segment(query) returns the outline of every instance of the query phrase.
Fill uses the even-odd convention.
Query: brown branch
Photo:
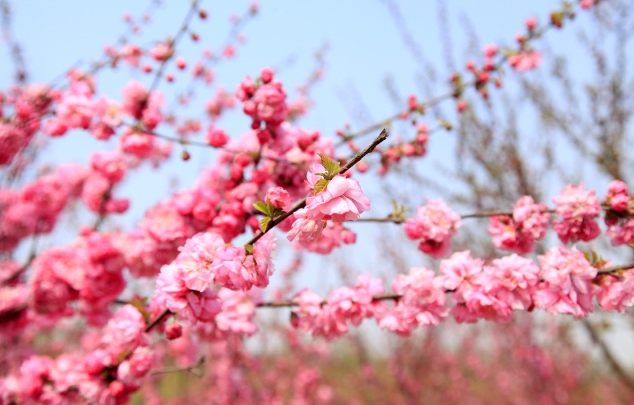
[[[167,316],[171,315],[171,311],[168,309],[164,309],[159,315],[148,323],[144,331],[147,333],[151,331],[155,326],[164,320]]]
[[[158,375],[171,373],[182,372],[188,372],[198,377],[202,377],[204,373],[203,367],[206,361],[204,356],[201,356],[197,362],[189,366],[183,367],[169,367],[157,370],[152,371],[150,375]]]

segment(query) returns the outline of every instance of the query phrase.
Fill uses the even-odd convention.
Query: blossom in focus
[[[601,211],[601,207],[594,191],[586,191],[582,183],[581,185],[569,185],[563,188],[560,194],[552,199],[556,205],[555,211],[562,219],[554,222],[553,228],[557,233],[560,239],[564,243],[582,241],[590,241],[596,238],[600,234],[600,230],[596,220]]]
[[[435,258],[440,258],[446,255],[451,249],[451,238],[455,233],[461,224],[459,215],[453,211],[441,200],[428,200],[426,205],[417,209],[416,216],[407,220],[404,225],[405,231],[408,237],[413,240],[419,240],[419,250],[430,255]]]

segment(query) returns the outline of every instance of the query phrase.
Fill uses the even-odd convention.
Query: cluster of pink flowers
[[[41,322],[52,323],[61,317],[73,315],[74,311],[70,304],[74,301],[79,300],[79,311],[91,324],[103,325],[110,315],[108,305],[116,300],[125,287],[125,282],[122,273],[125,263],[122,253],[114,244],[110,235],[91,232],[79,239],[71,246],[50,249],[44,252],[33,261],[33,277],[30,283],[30,306],[34,315],[39,317]]]
[[[582,185],[569,185],[563,188],[560,194],[552,199],[556,205],[555,211],[562,218],[554,223],[553,228],[557,233],[560,239],[564,243],[582,241],[590,241],[596,238],[600,234],[600,230],[596,220],[601,212],[601,207],[594,191],[586,191],[584,186]]]
[[[545,235],[549,225],[550,214],[546,211],[549,209],[543,204],[536,204],[531,196],[523,196],[514,204],[512,216],[491,216],[488,231],[493,235],[493,242],[496,247],[521,254],[526,254],[534,251],[535,241],[543,239]]]
[[[611,208],[606,211],[605,218],[605,223],[608,227],[607,234],[610,239],[612,244],[616,246],[619,245],[634,243],[634,205],[628,191],[627,185],[623,182],[619,180],[613,180],[608,187],[608,193],[605,200],[606,204]]]
[[[336,223],[341,223],[347,221],[354,221],[358,219],[360,214],[370,209],[370,202],[363,193],[357,180],[338,175],[328,182],[327,186],[319,192],[312,192],[306,200],[306,207],[294,212],[294,221],[291,229],[287,235],[289,241],[295,240],[311,242],[319,239],[323,231],[327,221],[331,220]],[[314,190],[318,181],[325,179],[315,173],[325,172],[324,167],[316,163],[307,174],[307,180],[310,187]]]
[[[540,65],[542,58],[541,53],[535,50],[531,49],[524,49],[508,57],[509,65],[519,72],[523,72],[534,69]]]
[[[293,310],[292,321],[293,326],[315,336],[323,336],[329,340],[343,335],[348,332],[348,323],[359,325],[363,319],[374,315],[373,296],[383,292],[382,282],[378,279],[374,279],[367,275],[360,275],[354,288],[343,287],[332,291],[325,302],[315,293],[307,289],[299,292],[294,300],[299,305]]]
[[[330,340],[348,331],[348,322],[357,325],[363,318],[374,317],[380,327],[402,335],[407,335],[420,326],[438,325],[450,313],[457,322],[476,322],[481,319],[497,321],[509,321],[514,311],[531,311],[535,308],[544,309],[550,313],[571,315],[578,319],[586,316],[594,310],[594,297],[603,309],[623,311],[634,304],[634,293],[631,287],[634,282],[634,271],[630,270],[615,274],[605,274],[597,277],[598,271],[577,248],[568,249],[560,246],[552,248],[539,257],[540,268],[531,260],[514,254],[493,260],[487,265],[483,260],[471,257],[469,252],[457,252],[440,263],[440,275],[427,268],[412,268],[408,274],[397,276],[392,285],[393,293],[385,294],[381,280],[364,275],[353,289],[341,288],[333,291],[325,301],[309,290],[302,290],[294,300],[297,306],[293,311],[293,325],[316,336],[324,336]],[[451,303],[446,297],[451,294]]]
[[[155,299],[157,305],[166,307],[183,319],[193,324],[213,322],[222,310],[223,314],[229,307],[225,308],[222,299],[236,299],[231,295],[217,293],[220,287],[234,291],[247,291],[254,287],[266,287],[274,270],[271,261],[271,254],[276,244],[270,233],[258,240],[253,246],[253,253],[248,253],[244,247],[230,246],[217,234],[208,232],[195,235],[185,243],[176,259],[168,265],[163,266],[157,280]],[[223,317],[232,317],[226,312]],[[239,304],[232,305],[239,309]],[[249,316],[255,315],[253,310]]]
[[[455,233],[461,224],[459,215],[451,210],[442,200],[428,200],[426,205],[417,209],[416,216],[407,220],[404,226],[405,231],[408,237],[413,240],[419,240],[418,249],[425,253],[430,255],[435,258],[440,258],[446,255],[451,249],[451,238]]]
[[[427,150],[426,146],[428,138],[429,129],[427,123],[418,123],[417,121],[416,126],[417,135],[413,140],[406,142],[400,142],[397,140],[396,144],[384,149],[380,151],[381,155],[381,166],[379,170],[379,175],[385,175],[391,166],[400,162],[402,158],[408,157],[421,157],[425,155]]]
[[[243,111],[252,118],[252,129],[259,129],[263,122],[268,129],[274,131],[279,127],[286,118],[288,111],[286,103],[286,94],[280,81],[273,80],[274,74],[272,70],[268,68],[262,69],[260,78],[261,84],[255,83],[248,77],[242,81],[236,90],[235,96],[243,102]]]
[[[145,324],[142,314],[131,305],[126,305],[118,310],[110,319],[104,329],[101,337],[93,347],[87,347],[87,354],[64,354],[55,359],[45,356],[32,356],[22,363],[18,375],[0,378],[0,403],[7,404],[13,403],[28,404],[35,403],[50,404],[73,403],[123,404],[128,402],[131,393],[136,391],[153,366],[154,357],[149,347],[149,338],[144,334]]]
[[[597,274],[597,269],[590,265],[585,256],[574,247],[570,250],[560,246],[552,248],[545,254],[538,257],[542,268],[541,276],[543,280],[534,296],[535,303],[538,308],[543,308],[554,314],[569,314],[578,319],[588,315],[593,309],[593,281]]]
[[[596,293],[596,299],[599,305],[606,311],[618,311],[622,313],[626,312],[628,308],[634,306],[634,270],[628,270],[615,274],[609,274],[601,275],[597,278],[595,287]]]
[[[448,315],[449,310],[446,304],[446,298],[441,285],[441,281],[432,270],[422,267],[411,269],[407,275],[400,274],[392,284],[392,291],[401,295],[392,308],[385,303],[377,304],[376,317],[380,327],[401,335],[408,335],[419,326],[437,325]]]
[[[43,85],[32,85],[22,88],[16,88],[12,94],[5,95],[0,92],[0,117],[4,118],[0,121],[0,167],[11,163],[16,155],[27,146],[35,134],[40,128],[40,122],[42,118],[50,109],[55,92],[48,87]],[[5,105],[12,106],[14,111],[12,115],[5,109]]]
[[[88,171],[79,165],[68,164],[59,167],[52,173],[41,177],[31,183],[26,184],[21,190],[0,189],[0,251],[6,252],[14,249],[24,238],[34,234],[47,233],[52,230],[60,214],[71,198],[77,198],[83,187],[83,183]]]

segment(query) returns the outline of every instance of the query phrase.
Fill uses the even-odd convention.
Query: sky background
[[[524,31],[524,22],[530,15],[543,22],[558,3],[551,0],[511,1],[499,0],[399,1],[337,1],[275,0],[259,2],[259,13],[243,25],[244,42],[237,45],[236,57],[221,60],[214,66],[215,82],[210,88],[201,87],[189,105],[174,111],[192,117],[204,118],[202,106],[221,86],[231,92],[246,75],[256,77],[262,67],[274,67],[291,100],[296,97],[296,86],[305,82],[316,66],[315,53],[324,49],[324,77],[310,92],[314,107],[297,124],[309,130],[319,129],[324,136],[331,136],[348,122],[354,130],[386,118],[403,109],[409,94],[423,95],[427,89],[438,95],[446,91],[446,81],[453,68],[461,68],[467,59],[481,54],[481,47],[487,44],[512,45],[516,34]],[[106,2],[78,0],[21,0],[11,2],[13,35],[22,45],[31,83],[53,83],[72,65],[86,70],[91,62],[102,58],[104,46],[114,44],[128,30],[122,16],[129,13],[136,22],[150,9],[151,23],[142,26],[139,35],[128,36],[129,40],[145,48],[176,33],[188,9],[189,1],[164,1],[157,7],[150,7],[151,1],[126,2],[118,0]],[[118,196],[132,198],[132,208],[117,222],[128,229],[140,219],[147,208],[164,198],[171,190],[189,187],[202,167],[212,162],[216,154],[208,149],[190,147],[192,159],[187,162],[180,161],[177,147],[172,161],[159,169],[141,168],[118,191]],[[201,36],[198,43],[185,39],[177,48],[177,54],[192,63],[207,49],[217,54],[224,48],[231,28],[230,15],[244,16],[251,1],[201,1],[209,16],[204,22],[196,18],[190,28]],[[86,164],[90,151],[116,146],[115,138],[105,145],[83,132],[74,132],[51,142],[40,158],[41,165],[72,161]],[[587,26],[587,16],[581,15],[570,29],[548,33],[548,45],[570,58],[575,80],[587,78],[588,57],[578,45],[577,32]],[[153,77],[132,71],[123,63],[115,70],[104,70],[97,77],[97,92],[119,100],[122,86],[131,78],[149,84]],[[358,228],[360,243],[339,253],[363,267],[368,259],[376,263],[374,244],[378,232],[383,232],[378,228]],[[450,162],[454,159],[452,134],[442,134],[431,138],[427,157],[420,170],[433,170],[439,162]],[[249,120],[237,108],[217,123],[236,139],[249,128]],[[305,284],[324,292],[337,286],[337,280],[324,276],[323,272],[314,271],[304,277]],[[187,78],[172,66],[167,71],[176,75],[175,83],[162,82],[159,86],[170,105]],[[5,59],[8,54],[5,46],[0,71],[0,88],[6,89],[12,84],[13,66]],[[369,177],[359,176],[362,186],[370,193],[378,193]],[[588,178],[585,183],[597,187],[599,196],[605,191],[605,181]],[[376,203],[372,216],[386,215],[390,208]],[[60,235],[50,245],[73,239],[75,235]],[[424,73],[430,65],[438,70],[437,78]],[[529,116],[521,118],[529,128],[536,127]],[[421,190],[420,199],[437,196]],[[400,102],[387,89],[386,82],[400,97]],[[311,264],[319,268],[319,260]],[[398,137],[398,125],[393,132]]]

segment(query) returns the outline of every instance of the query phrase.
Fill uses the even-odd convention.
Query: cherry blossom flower
[[[600,234],[600,230],[596,220],[601,211],[598,199],[594,191],[586,191],[582,183],[581,185],[569,185],[563,188],[560,195],[552,198],[556,205],[556,212],[562,219],[555,222],[553,228],[557,233],[560,239],[564,243],[581,241],[589,241],[594,239]]]
[[[544,239],[549,223],[550,214],[546,212],[547,208],[544,204],[535,204],[533,198],[529,196],[523,196],[514,205],[512,217],[506,216],[491,216],[488,231],[493,235],[493,242],[498,248],[515,252],[521,254],[526,254],[534,250],[536,240]]]
[[[429,254],[436,259],[444,256],[451,250],[451,238],[455,233],[461,224],[459,215],[451,210],[442,200],[428,200],[426,205],[418,208],[416,216],[407,220],[404,226],[405,232],[410,239],[416,240],[420,240],[418,248],[423,252]]]
[[[583,318],[593,311],[593,287],[592,280],[597,276],[597,269],[590,264],[582,253],[574,247],[569,250],[562,246],[551,247],[544,255],[539,255],[539,260],[542,270],[541,274],[543,281],[539,283],[533,297],[536,307],[544,309],[553,314],[567,314],[572,315],[577,319]]]

